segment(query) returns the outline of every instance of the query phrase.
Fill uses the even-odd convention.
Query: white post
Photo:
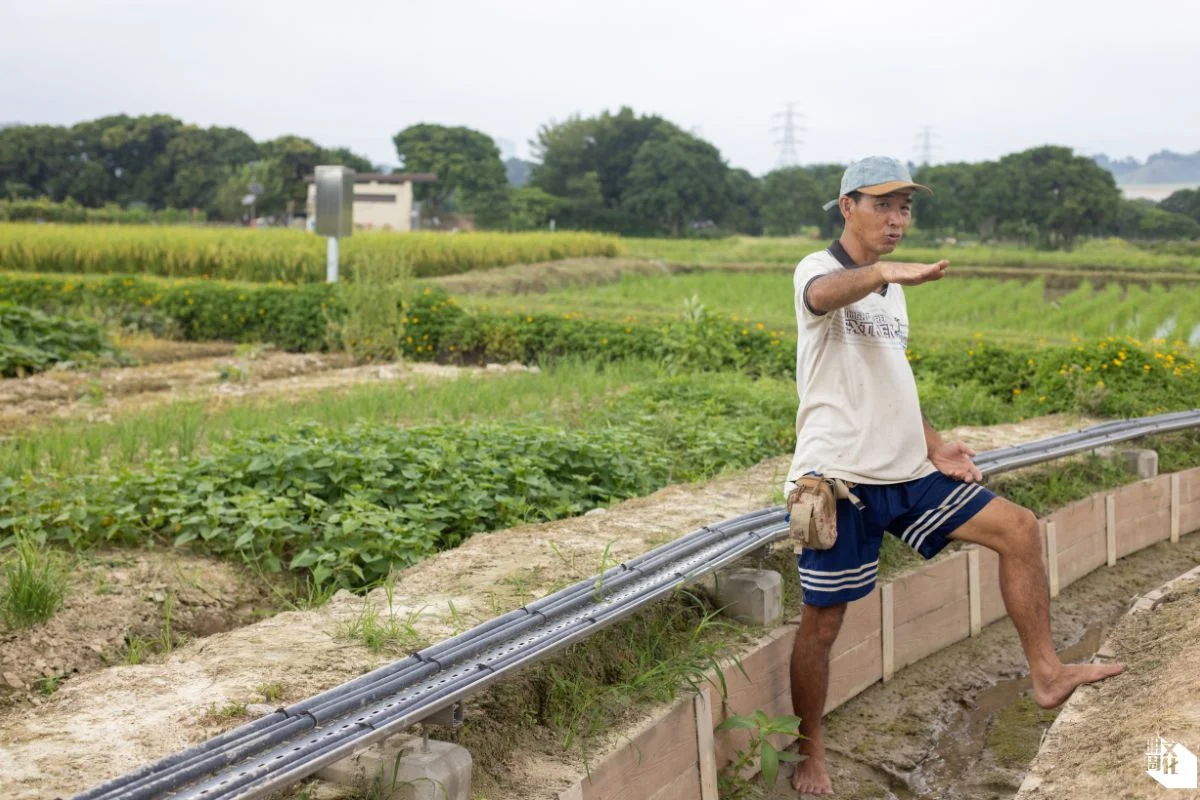
[[[338,281],[339,251],[338,239],[335,237],[327,237],[327,282],[333,283]]]

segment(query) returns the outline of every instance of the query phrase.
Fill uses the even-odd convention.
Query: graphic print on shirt
[[[870,312],[862,311],[847,307],[840,309],[836,312],[842,319],[833,321],[830,333],[843,341],[872,346],[898,349],[903,351],[907,348],[908,326],[889,313],[878,311]]]

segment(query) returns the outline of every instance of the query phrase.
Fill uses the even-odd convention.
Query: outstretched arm
[[[810,310],[818,314],[823,314],[851,304],[878,290],[887,283],[914,285],[940,279],[948,266],[948,261],[943,260],[933,264],[916,264],[889,262],[878,262],[866,266],[840,270],[822,275],[812,280],[806,287],[805,301]]]

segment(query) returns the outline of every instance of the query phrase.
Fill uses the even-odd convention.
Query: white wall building
[[[355,177],[353,205],[353,221],[356,230],[386,230],[406,232],[412,230],[413,195],[412,184],[419,182],[433,182],[437,176],[427,173],[357,173]],[[315,185],[309,177],[306,207],[306,213],[311,220],[315,214]]]

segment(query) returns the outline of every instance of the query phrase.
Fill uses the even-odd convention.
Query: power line
[[[914,149],[917,154],[920,165],[927,166],[933,161],[933,154],[941,146],[938,142],[939,138],[933,131],[931,126],[925,125],[917,135],[915,140]]]
[[[781,120],[781,124],[772,127],[771,131],[781,133],[781,138],[773,142],[780,149],[775,168],[793,167],[799,165],[799,158],[797,150],[797,143],[803,143],[797,140],[796,133],[806,129],[796,124],[798,119],[803,119],[804,115],[794,110],[794,103],[790,102],[785,105],[785,111],[772,114],[772,119]]]

